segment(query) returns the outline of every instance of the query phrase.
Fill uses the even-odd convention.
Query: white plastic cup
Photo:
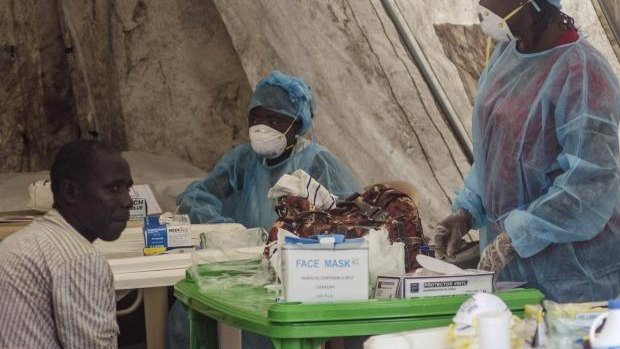
[[[480,349],[510,349],[510,335],[511,313],[507,311],[498,312],[497,311],[481,313],[478,317],[478,329],[479,345]]]

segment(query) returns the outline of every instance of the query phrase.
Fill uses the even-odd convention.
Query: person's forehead
[[[93,168],[94,172],[91,180],[97,183],[109,183],[121,181],[132,181],[128,162],[122,157],[120,153],[109,153],[101,152],[95,155],[93,159],[95,162]]]
[[[249,118],[259,121],[275,120],[277,121],[290,122],[291,117],[290,116],[278,113],[262,107],[258,107],[251,110],[249,114]]]

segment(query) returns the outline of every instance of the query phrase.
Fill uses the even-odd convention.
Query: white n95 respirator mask
[[[518,7],[503,18],[498,15],[489,9],[479,4],[478,7],[478,12],[482,31],[491,38],[499,42],[505,42],[513,40],[515,38],[508,25],[507,21],[511,18],[523,8],[532,1],[531,0]],[[539,8],[534,2],[536,8]]]
[[[273,159],[278,157],[285,151],[287,144],[287,140],[285,134],[270,127],[262,124],[258,124],[250,127],[249,132],[250,141],[252,149],[258,154],[268,159]]]

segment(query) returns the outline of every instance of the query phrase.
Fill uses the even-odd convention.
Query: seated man
[[[302,79],[274,71],[258,83],[251,100],[248,117],[250,142],[239,146],[223,156],[215,167],[203,181],[193,183],[178,197],[179,211],[189,215],[192,223],[211,223],[238,222],[249,228],[260,227],[269,230],[277,218],[274,202],[266,196],[270,188],[285,174],[290,174],[299,169],[303,170],[334,194],[341,199],[361,190],[360,184],[343,163],[325,148],[302,137],[310,129],[313,118],[313,97],[310,89]],[[188,319],[182,306],[177,300],[169,316],[168,347],[187,348]]]
[[[116,240],[126,226],[132,202],[128,192],[132,182],[129,166],[118,151],[100,141],[86,140],[77,140],[64,145],[56,156],[50,172],[55,207],[45,215],[0,243],[0,348],[117,348],[118,327],[116,321],[113,276],[106,259],[92,247],[91,243],[98,238],[107,241]]]

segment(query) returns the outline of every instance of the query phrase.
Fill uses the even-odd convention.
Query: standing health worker
[[[482,252],[479,268],[501,272],[499,280],[523,281],[541,290],[547,298],[561,302],[604,300],[620,295],[620,234],[618,122],[620,111],[618,82],[614,73],[606,60],[575,27],[573,19],[562,12],[560,0],[481,0],[479,8],[482,29],[497,45],[480,79],[473,114],[474,164],[453,204],[453,213],[437,226],[436,244],[439,250],[452,255],[458,241],[471,228],[480,230]]]

